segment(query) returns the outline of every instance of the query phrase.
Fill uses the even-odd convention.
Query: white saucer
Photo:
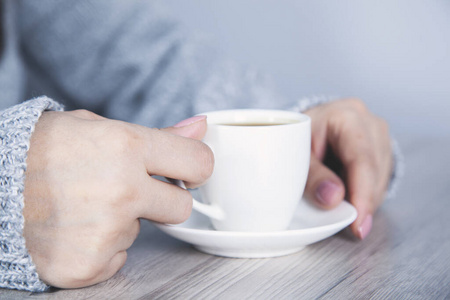
[[[210,254],[221,256],[239,258],[254,258],[273,257],[287,255],[298,251],[310,244],[317,242],[333,235],[349,225],[356,219],[357,213],[355,208],[345,200],[339,206],[332,210],[324,210],[317,208],[306,200],[301,200],[298,206],[293,220],[289,229],[285,231],[269,232],[244,232],[218,231],[214,230],[208,218],[193,210],[191,217],[185,222],[178,225],[167,225],[154,223],[159,229],[175,238],[191,244],[200,251]]]

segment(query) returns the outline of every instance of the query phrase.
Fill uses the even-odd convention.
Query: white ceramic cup
[[[215,164],[213,174],[199,190],[203,203],[194,200],[194,209],[208,216],[216,230],[258,232],[286,230],[291,222],[296,207],[303,193],[309,169],[311,140],[311,121],[307,115],[289,111],[271,110],[239,109],[201,113],[207,116],[207,132],[203,140],[213,151],[215,159]],[[247,126],[250,124],[266,124],[257,126]],[[182,185],[180,181],[176,184]]]

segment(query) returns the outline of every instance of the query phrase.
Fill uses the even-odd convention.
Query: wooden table
[[[35,294],[10,290],[0,290],[0,299],[22,299],[28,297],[34,299],[245,299],[442,299],[450,299],[450,140],[420,138],[401,142],[406,162],[406,173],[396,197],[385,203],[375,216],[373,230],[365,241],[356,241],[345,230],[332,237],[310,246],[295,254],[278,258],[262,259],[233,259],[217,257],[198,252],[189,245],[165,235],[148,222],[143,222],[140,236],[129,251],[128,261],[122,270],[108,281],[88,288],[72,290],[53,290],[49,293]]]

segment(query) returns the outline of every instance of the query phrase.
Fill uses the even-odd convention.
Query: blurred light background
[[[450,138],[450,0],[391,0],[369,1],[351,0],[329,1],[322,0],[310,1],[233,0],[223,1],[193,0],[188,1],[170,0],[168,4],[173,13],[177,15],[186,26],[196,32],[202,32],[211,38],[230,57],[243,64],[255,67],[271,75],[276,83],[280,92],[293,99],[314,95],[356,96],[362,98],[374,112],[387,119],[394,133],[400,140],[412,136],[432,136]]]

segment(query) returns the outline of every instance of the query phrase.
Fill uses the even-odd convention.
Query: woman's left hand
[[[310,171],[304,195],[319,206],[326,209],[335,207],[345,198],[357,209],[358,217],[350,227],[355,236],[361,239],[365,238],[371,230],[373,214],[383,201],[391,176],[393,165],[392,152],[389,131],[386,121],[372,114],[361,100],[355,99],[344,99],[317,106],[305,112],[312,120],[312,138]]]

